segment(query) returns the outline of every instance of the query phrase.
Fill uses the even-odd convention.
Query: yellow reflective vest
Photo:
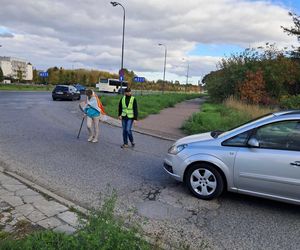
[[[122,117],[126,117],[126,115],[129,119],[133,119],[134,118],[134,114],[133,107],[134,97],[131,96],[130,99],[128,106],[126,106],[126,97],[125,95],[122,99]]]

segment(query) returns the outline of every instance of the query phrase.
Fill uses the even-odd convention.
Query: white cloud
[[[267,42],[275,42],[282,47],[296,43],[295,38],[288,36],[282,31],[281,26],[291,27],[293,24],[286,8],[273,4],[269,1],[231,0],[187,0],[183,1],[167,0],[153,0],[147,1],[133,0],[121,1],[126,10],[125,49],[124,66],[129,69],[145,75],[150,79],[162,78],[164,55],[164,48],[157,45],[160,43],[167,45],[168,50],[166,78],[172,80],[181,79],[184,83],[187,67],[182,63],[182,58],[188,58],[190,67],[189,74],[194,79],[198,79],[209,71],[214,70],[220,58],[208,55],[202,56],[188,55],[198,44],[222,44],[237,45],[243,47],[254,46]],[[43,0],[39,1],[27,0],[0,0],[0,22],[4,29],[11,31],[9,36],[0,31],[1,54],[20,57],[29,60],[35,67],[44,69],[51,66],[61,66],[70,68],[75,65],[117,72],[120,66],[123,10],[120,6],[112,7],[110,1],[98,0],[89,0],[85,1],[75,0]]]

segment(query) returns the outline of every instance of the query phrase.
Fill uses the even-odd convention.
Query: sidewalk
[[[4,172],[2,172],[0,168],[0,230],[10,233],[23,233],[19,231],[23,231],[25,227],[25,231],[34,231],[42,229],[53,229],[54,231],[63,232],[69,234],[74,233],[79,225],[79,221],[76,213],[70,211],[68,207],[57,202],[53,198],[49,198],[36,191]]]
[[[172,140],[176,140],[186,135],[180,129],[185,121],[194,113],[200,111],[200,105],[206,100],[203,98],[198,98],[178,103],[175,107],[163,109],[159,114],[150,115],[144,119],[137,122],[133,130],[137,132],[154,136],[160,137],[166,139]],[[106,122],[111,125],[121,127],[121,123],[119,120],[109,117]]]

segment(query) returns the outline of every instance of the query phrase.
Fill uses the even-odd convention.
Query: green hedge
[[[286,109],[300,109],[300,95],[296,95],[298,96],[288,96],[284,98],[280,101],[280,104],[281,108]]]

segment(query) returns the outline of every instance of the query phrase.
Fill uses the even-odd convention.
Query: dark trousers
[[[130,141],[132,143],[133,143],[133,139],[132,130],[133,119],[123,118],[122,119],[123,136],[123,140],[124,144],[128,144],[128,137]]]

